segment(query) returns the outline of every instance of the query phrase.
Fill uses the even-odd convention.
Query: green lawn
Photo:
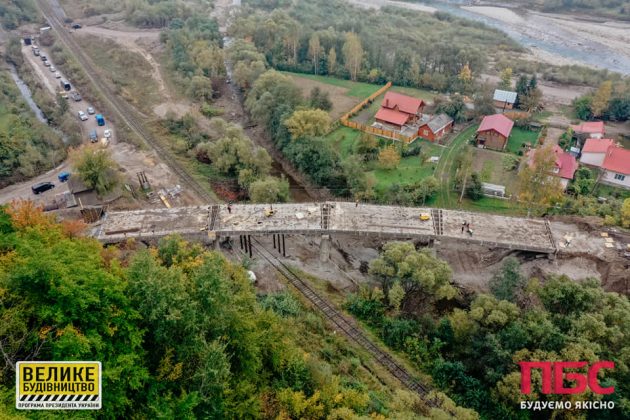
[[[384,86],[360,82],[355,82],[348,80],[325,76],[309,74],[288,72],[281,72],[283,73],[299,77],[310,79],[322,83],[324,83],[348,89],[347,95],[350,96],[364,99]]]
[[[622,199],[630,198],[630,190],[628,190],[621,188],[603,184],[598,184],[594,190],[593,195],[597,197],[612,197]]]
[[[530,145],[535,146],[536,145],[539,133],[538,131],[534,131],[523,129],[518,127],[514,127],[511,132],[508,142],[506,150],[512,153],[517,154],[519,150],[522,150],[522,148],[525,143],[529,143]]]
[[[415,88],[398,86],[393,86],[388,90],[391,91],[396,92],[417,98],[423,99],[426,102],[433,102],[433,99],[436,95],[427,90]],[[376,99],[379,100],[379,98]]]
[[[411,156],[401,159],[399,166],[396,169],[388,170],[378,168],[370,172],[375,178],[377,182],[375,186],[377,190],[382,191],[390,187],[394,184],[405,185],[416,183],[429,176],[433,175],[437,164],[425,162],[421,162],[419,156]],[[422,152],[428,157],[433,156],[440,156],[444,149],[425,140],[415,140],[420,143]]]
[[[352,152],[353,146],[356,139],[360,137],[361,133],[359,130],[355,130],[344,126],[340,126],[340,127],[330,133],[325,137],[332,145],[334,149],[338,152],[342,159],[344,159],[349,156]]]

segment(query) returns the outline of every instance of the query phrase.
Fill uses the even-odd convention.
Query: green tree
[[[90,146],[84,146],[70,151],[70,160],[73,167],[81,179],[88,187],[96,190],[99,194],[103,195],[111,191],[118,185],[119,179],[116,168],[116,163],[112,160],[108,150]]]
[[[580,97],[573,100],[573,107],[576,115],[579,119],[584,120],[590,120],[593,116],[592,105],[593,97],[589,95],[585,95]]]
[[[329,94],[327,91],[323,91],[317,86],[311,90],[309,98],[310,107],[316,109],[327,111],[331,110],[333,106],[332,102],[330,100]]]
[[[427,294],[433,299],[453,299],[457,294],[457,290],[450,284],[451,278],[451,269],[446,263],[432,256],[428,250],[417,251],[412,243],[404,242],[391,242],[384,244],[380,257],[370,262],[369,272],[380,280],[384,289],[387,293],[396,281],[399,281],[406,294],[420,292]]]
[[[592,112],[594,117],[602,117],[604,113],[608,108],[612,93],[612,81],[605,81],[600,85],[598,89],[595,93],[593,97],[591,106]]]
[[[630,198],[626,198],[623,203],[621,211],[621,225],[626,228],[630,227]]]
[[[378,157],[378,161],[380,166],[384,169],[390,170],[395,168],[400,164],[401,156],[398,150],[393,144],[384,148],[379,152]]]
[[[286,202],[290,199],[289,192],[289,184],[287,180],[273,177],[266,177],[266,178],[254,181],[249,184],[249,194],[251,202],[262,203],[269,203]]]
[[[480,200],[483,196],[482,183],[479,174],[475,172],[473,172],[467,185],[466,186],[466,193],[467,197],[468,197],[474,201]]]
[[[321,136],[327,133],[330,128],[330,116],[326,111],[319,109],[305,109],[295,111],[284,123],[294,140],[306,136]]]
[[[500,271],[494,275],[490,282],[489,286],[493,294],[497,299],[515,302],[517,295],[524,286],[525,279],[520,272],[520,263],[515,257],[509,257],[504,260]]]

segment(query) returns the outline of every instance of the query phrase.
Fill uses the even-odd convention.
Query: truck
[[[60,84],[62,88],[66,91],[70,91],[72,89],[71,85],[67,80],[62,78],[60,81]]]
[[[103,126],[105,125],[105,121],[103,116],[101,115],[103,114],[96,114],[95,116],[97,123],[98,126]]]

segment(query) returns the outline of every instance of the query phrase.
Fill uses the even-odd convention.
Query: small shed
[[[494,93],[493,100],[494,106],[503,110],[508,109],[512,110],[516,102],[517,97],[517,93],[515,92],[496,89]]]
[[[454,120],[446,114],[440,114],[434,116],[429,120],[421,125],[418,130],[418,135],[423,138],[433,142],[442,138],[446,134],[452,132],[454,123]]]
[[[484,195],[494,197],[505,197],[505,186],[496,184],[486,183],[482,182],[482,191]]]

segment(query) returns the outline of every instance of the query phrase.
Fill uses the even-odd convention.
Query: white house
[[[584,164],[598,167],[602,167],[606,154],[610,146],[614,146],[614,141],[611,139],[604,139],[590,138],[586,140],[582,149],[582,154],[579,161]]]

